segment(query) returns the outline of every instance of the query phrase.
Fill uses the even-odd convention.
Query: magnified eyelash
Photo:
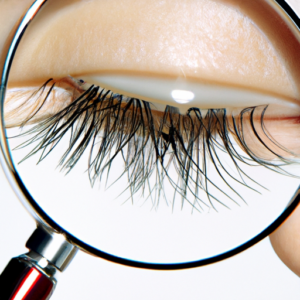
[[[152,199],[153,205],[157,207],[162,198],[169,203],[164,187],[167,181],[173,188],[172,202],[174,206],[176,194],[182,198],[182,206],[186,202],[191,204],[194,210],[202,211],[205,207],[217,210],[216,203],[229,208],[212,190],[216,191],[239,206],[235,198],[216,185],[208,175],[208,162],[209,160],[219,176],[236,197],[244,201],[243,197],[232,187],[225,175],[235,182],[252,190],[259,192],[247,183],[245,179],[258,186],[263,187],[242,170],[240,163],[254,166],[261,165],[276,172],[286,175],[291,175],[281,167],[291,162],[277,154],[266,145],[257,132],[254,120],[255,107],[250,107],[242,110],[238,116],[228,116],[225,109],[210,109],[205,111],[198,108],[190,108],[183,116],[176,107],[166,106],[164,111],[158,111],[152,103],[134,98],[130,98],[96,86],[91,86],[67,106],[52,116],[40,121],[30,129],[21,134],[30,136],[27,141],[16,148],[19,149],[35,144],[23,161],[35,154],[40,153],[38,163],[44,160],[60,142],[64,136],[69,135],[69,143],[59,162],[59,166],[68,173],[73,169],[85,151],[89,149],[88,174],[92,186],[106,175],[106,185],[116,157],[120,155],[124,163],[124,168],[119,176],[110,186],[117,182],[122,176],[127,176],[131,201],[137,193],[148,199]],[[261,144],[279,159],[276,163],[258,158],[247,145],[244,134],[244,121],[247,116],[254,134]],[[39,90],[40,96],[38,102],[34,104],[34,109],[21,126],[29,124],[32,119],[47,102],[50,92],[46,92],[46,86],[50,85],[50,91],[55,87],[56,81],[48,80]],[[264,133],[274,145],[289,152],[275,141],[266,130],[263,120],[268,106],[265,106],[260,117],[260,125]],[[233,175],[222,162],[221,153],[227,153],[238,175]],[[241,147],[249,157],[239,153],[233,144],[229,135],[233,135]],[[169,173],[171,167],[177,171],[175,177]],[[207,199],[203,198],[200,191],[204,192]],[[30,99],[23,105],[27,107]],[[150,180],[154,176],[154,183]]]

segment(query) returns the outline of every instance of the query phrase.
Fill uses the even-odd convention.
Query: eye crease
[[[96,67],[91,66],[89,53],[80,56],[87,62],[76,70],[60,58],[54,63],[54,67],[49,66],[49,62],[53,61],[47,51],[55,51],[50,47],[38,48],[48,43],[42,40],[34,52],[26,42],[22,45],[26,50],[17,57],[15,66],[22,67],[13,69],[11,88],[8,92],[6,118],[8,127],[37,124],[26,133],[35,133],[28,141],[27,146],[39,140],[39,145],[30,152],[29,156],[41,150],[40,161],[45,158],[68,131],[71,135],[70,142],[59,164],[68,172],[73,168],[85,150],[90,148],[89,175],[92,185],[110,168],[116,155],[122,155],[124,162],[124,173],[129,179],[129,185],[132,195],[145,190],[155,191],[158,198],[163,196],[163,182],[168,181],[173,187],[174,191],[200,211],[205,204],[214,208],[214,202],[222,203],[219,198],[210,193],[209,184],[218,188],[206,174],[207,162],[211,162],[221,178],[225,172],[237,183],[243,184],[243,177],[233,176],[218,157],[217,150],[225,151],[235,166],[238,173],[244,173],[236,161],[248,164],[258,164],[285,173],[274,160],[289,164],[298,154],[298,143],[282,138],[287,130],[299,136],[296,122],[299,114],[296,80],[291,74],[295,74],[297,70],[290,70],[288,62],[285,66],[281,58],[267,40],[258,35],[258,31],[249,19],[235,16],[231,7],[212,1],[197,1],[202,8],[200,15],[205,19],[203,7],[215,16],[221,13],[231,21],[250,29],[248,33],[255,37],[250,45],[260,43],[257,48],[249,47],[249,57],[241,55],[235,66],[222,61],[226,55],[219,61],[214,55],[221,51],[213,47],[221,45],[212,45],[214,51],[208,54],[200,51],[193,59],[179,61],[180,54],[185,57],[183,48],[169,53],[173,60],[164,58],[160,67],[166,65],[163,75],[169,78],[184,76],[186,80],[195,79],[201,82],[213,82],[223,86],[229,85],[251,91],[255,90],[265,94],[272,93],[282,100],[281,105],[262,102],[261,105],[245,105],[244,109],[226,104],[217,108],[196,106],[181,110],[179,104],[168,105],[163,108],[140,94],[136,96],[124,93],[117,93],[113,88],[99,87],[89,82],[84,82],[64,75],[80,76],[87,73],[87,68],[91,69],[91,73],[104,73],[111,66],[110,72],[128,73],[129,58],[120,54],[122,36],[111,38],[117,40],[118,50],[113,58],[103,47],[105,60],[99,58],[100,49],[97,54]],[[156,62],[146,56],[140,59],[138,55],[135,59],[139,66],[138,73],[159,73],[151,65],[158,66]],[[24,63],[19,63],[22,56],[27,55],[26,51],[34,53],[43,63],[39,65],[33,64],[31,57]],[[157,180],[153,186],[148,186],[147,178],[153,174],[157,174]],[[234,139],[251,160],[238,152],[233,144]],[[198,194],[198,189],[205,190],[209,202],[203,200]],[[45,36],[55,44],[53,34],[58,32],[52,29]],[[81,5],[75,3],[69,10],[75,15]],[[176,178],[169,175],[168,169],[172,163],[176,173]],[[39,87],[38,82],[54,76],[61,79],[50,80]],[[243,46],[228,54],[227,59],[243,50]],[[57,27],[66,25],[59,18],[55,19]],[[32,64],[34,72],[30,75],[25,69],[30,70],[26,63]],[[244,198],[235,191],[235,187],[228,183],[230,187],[240,199]],[[103,70],[97,71],[98,61],[104,65]],[[258,49],[264,49],[256,53],[257,57],[251,61],[251,56]],[[250,178],[254,185],[247,186],[255,190],[255,178]],[[95,1],[90,1],[96,5],[111,5]],[[185,5],[196,5],[194,1],[185,1]],[[165,49],[172,49],[172,46],[163,48],[161,53],[163,59]],[[274,138],[274,127],[281,129]],[[70,50],[72,59],[79,56]],[[27,85],[27,90],[20,90],[22,85]],[[112,11],[111,7],[98,11]],[[246,41],[242,39],[238,41],[242,46]],[[116,62],[120,62],[119,69],[115,69]],[[202,30],[197,41],[203,37]],[[161,14],[171,23],[167,15]],[[64,69],[56,67],[61,63]],[[100,43],[105,44],[106,36]],[[134,1],[129,1],[129,6],[133,5]],[[62,46],[62,51],[70,52]],[[224,196],[237,201],[224,193]],[[232,35],[224,41],[233,39]],[[238,64],[245,58],[243,65]],[[115,32],[112,26],[111,35]],[[50,57],[47,63],[46,56]],[[42,50],[37,54],[37,49]],[[173,8],[172,13],[176,16]]]

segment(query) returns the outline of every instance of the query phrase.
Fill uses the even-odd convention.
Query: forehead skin
[[[11,81],[19,85],[25,82],[44,81],[51,77],[59,78],[69,75],[75,76],[113,72],[149,74],[156,76],[179,77],[183,76],[201,81],[244,87],[268,92],[290,98],[299,98],[298,88],[299,68],[294,62],[294,52],[300,49],[297,40],[289,38],[289,44],[294,43],[288,47],[283,36],[292,36],[285,24],[277,21],[264,0],[249,1],[227,0],[219,1],[201,0],[167,0],[163,1],[131,0],[109,0],[71,1],[51,0],[44,8],[43,12],[37,16],[20,46],[12,70]],[[17,7],[19,12],[25,9],[31,1],[16,0],[0,2],[0,19],[3,24],[9,19],[10,27],[19,14],[13,9]],[[6,11],[14,11],[8,19]],[[272,27],[275,19],[276,30]],[[3,34],[0,41],[3,44]],[[261,11],[260,15],[254,12]],[[16,2],[23,4],[18,6]]]

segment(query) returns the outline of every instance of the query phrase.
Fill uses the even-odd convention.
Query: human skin
[[[185,30],[178,28],[178,36],[192,43],[186,47],[177,45],[179,43],[169,38],[174,27],[169,27],[167,22],[163,28],[158,28],[159,20],[152,19],[158,32],[167,30],[166,38],[162,33],[158,33],[159,40],[158,44],[146,42],[154,40],[153,31],[149,24],[145,27],[145,31],[140,34],[138,43],[133,41],[137,37],[136,26],[130,27],[130,23],[125,23],[124,11],[120,10],[118,16],[116,10],[112,16],[104,13],[102,17],[109,21],[117,20],[124,23],[125,31],[129,33],[124,39],[118,38],[118,32],[110,32],[110,36],[106,35],[97,38],[107,41],[100,52],[93,35],[97,33],[97,26],[103,26],[104,22],[99,25],[97,21],[98,14],[89,14],[89,12],[97,12],[99,1],[54,1],[53,13],[59,8],[62,14],[57,16],[56,22],[50,23],[44,28],[37,29],[31,34],[39,34],[39,30],[43,30],[43,37],[24,44],[23,49],[16,58],[17,68],[12,69],[11,84],[17,86],[38,86],[50,77],[60,78],[70,74],[74,75],[107,71],[108,69],[125,72],[142,72],[150,75],[161,73],[167,77],[176,77],[179,73],[183,72],[187,78],[228,85],[249,88],[279,95],[286,101],[297,101],[299,97],[299,71],[295,62],[295,58],[298,48],[297,42],[291,40],[283,46],[279,45],[275,51],[261,37],[254,27],[249,29],[248,33],[253,36],[253,45],[261,42],[259,47],[250,47],[242,48],[245,43],[242,35],[225,50],[226,55],[218,57],[218,44],[209,40],[209,33],[202,49],[198,49],[195,43],[198,33],[193,26],[187,24]],[[270,238],[275,251],[285,264],[300,277],[300,261],[299,257],[300,243],[299,231],[300,221],[300,207],[294,213]],[[1,33],[0,38],[0,52],[4,48],[5,42],[16,22],[31,3],[31,0],[7,0],[0,2]],[[59,48],[64,55],[59,56],[54,55],[60,46],[56,39],[59,34],[66,35],[67,25],[78,19],[80,10],[81,19],[86,21],[68,33],[69,42]],[[110,50],[115,47],[119,49],[131,40],[127,53],[115,53]],[[213,31],[224,30],[222,38],[226,37],[226,26],[217,22],[213,26]],[[278,42],[272,31],[268,31],[271,26],[271,22],[265,29],[275,46]],[[255,7],[246,8],[248,1],[244,1],[241,10],[248,10],[252,15]],[[177,11],[173,10],[170,23],[178,18]],[[205,51],[213,54],[205,57],[201,64],[201,57]],[[156,51],[157,60],[153,62],[153,57],[148,54]],[[234,14],[227,13],[233,23],[236,19]],[[229,5],[237,5],[238,1],[225,1]],[[199,30],[204,27],[201,22],[197,25]],[[165,50],[169,48],[173,49],[172,55]],[[184,32],[189,32],[191,39],[185,36]],[[215,10],[215,18],[220,11]],[[130,32],[135,32],[135,36],[130,36]],[[122,65],[118,62],[122,55]],[[281,31],[280,25],[278,31],[278,37]],[[222,45],[230,41],[225,39]],[[272,76],[263,76],[263,74],[272,74]],[[96,29],[88,31],[91,26]],[[251,61],[252,55],[256,64]],[[81,29],[85,34],[79,34]],[[83,36],[79,42],[78,36]],[[246,22],[242,18],[239,22]],[[244,23],[247,27],[251,23]],[[137,51],[144,48],[144,52]],[[67,55],[73,59],[66,59]],[[259,4],[263,1],[254,1]],[[106,5],[112,5],[110,1]],[[286,127],[285,132],[290,131]],[[48,18],[52,17],[50,12]],[[76,45],[85,45],[80,47]]]

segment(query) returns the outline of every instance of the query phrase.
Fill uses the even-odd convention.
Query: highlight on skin
[[[124,162],[123,175],[128,177],[131,194],[144,193],[146,198],[152,193],[162,198],[164,182],[168,181],[179,195],[196,209],[201,211],[203,205],[214,207],[215,202],[222,203],[221,199],[211,195],[209,185],[219,189],[207,175],[208,161],[214,167],[219,175],[238,197],[242,199],[232,184],[226,182],[225,174],[237,184],[245,185],[252,189],[260,184],[243,172],[240,164],[261,165],[289,176],[282,167],[298,159],[299,143],[295,137],[300,135],[297,122],[299,115],[298,69],[293,63],[299,43],[294,36],[292,50],[280,40],[292,34],[284,24],[280,24],[272,31],[272,20],[263,20],[263,15],[252,15],[256,5],[249,2],[196,0],[155,2],[129,0],[125,1],[69,1],[63,5],[58,1],[50,1],[49,14],[38,16],[32,29],[22,42],[12,69],[11,82],[6,101],[6,126],[10,127],[36,124],[24,134],[33,134],[23,146],[37,143],[28,156],[40,152],[40,161],[46,157],[65,134],[70,133],[70,142],[59,164],[69,173],[87,148],[90,152],[88,167],[90,180],[92,185],[106,173],[110,173],[115,155],[122,155]],[[190,106],[183,114],[178,104],[157,108],[155,102],[144,101],[143,95],[129,96],[81,82],[67,75],[75,76],[106,73],[141,74],[171,78],[189,80],[242,89],[246,92],[254,90],[277,97],[280,103],[263,103],[255,107],[248,103],[226,103],[222,107],[211,109]],[[236,169],[238,176],[232,174],[223,164],[218,151],[226,152]],[[270,12],[271,8],[261,0],[261,11]],[[198,194],[199,189],[205,191],[209,202],[205,201]],[[167,173],[171,164],[176,170],[176,176]],[[148,178],[155,173],[156,183],[150,184]],[[245,154],[241,154],[233,143],[234,139]],[[247,177],[254,185],[244,183]],[[134,20],[128,19],[127,15],[135,15]],[[236,201],[224,192],[224,196]],[[50,80],[53,76],[58,79]]]

